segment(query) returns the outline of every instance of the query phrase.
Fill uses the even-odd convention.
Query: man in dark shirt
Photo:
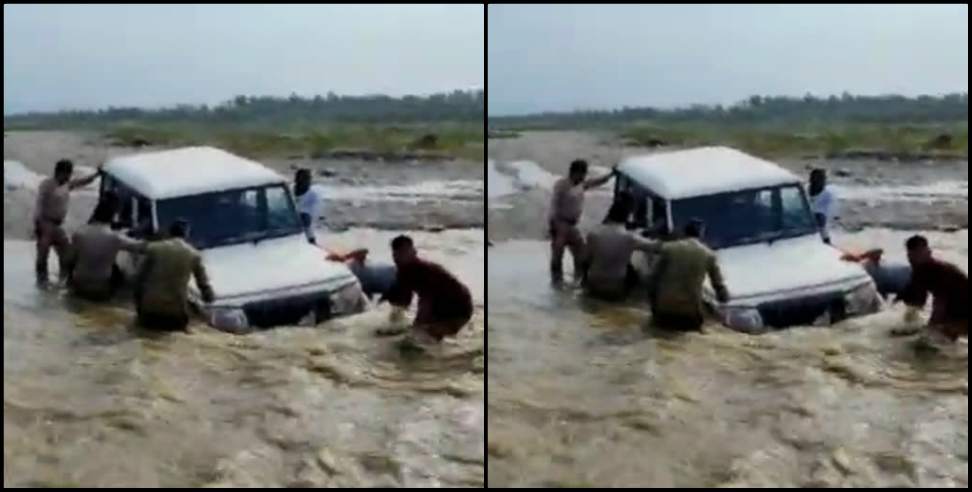
[[[912,267],[912,279],[901,298],[908,306],[923,308],[930,293],[933,298],[933,311],[928,325],[932,328],[938,330],[953,340],[968,334],[968,310],[969,280],[967,274],[953,264],[934,258],[926,237],[914,236],[907,240],[906,245],[909,262]]]
[[[406,236],[398,236],[391,243],[394,261],[397,268],[395,283],[383,299],[388,301],[394,306],[406,308],[411,304],[413,293],[418,295],[418,312],[412,326],[414,331],[422,331],[437,341],[447,336],[453,336],[471,320],[473,309],[472,297],[467,287],[441,266],[418,257],[412,239]]]

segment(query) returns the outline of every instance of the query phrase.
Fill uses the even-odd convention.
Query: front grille
[[[246,314],[250,326],[262,328],[285,325],[294,325],[298,323],[311,312],[317,312],[316,321],[321,321],[330,317],[330,303],[328,297],[320,292],[306,295],[290,297],[281,299],[274,299],[256,302],[245,305],[243,309]]]
[[[776,328],[783,328],[801,325],[810,325],[829,311],[831,315],[832,322],[840,321],[846,317],[846,307],[842,293],[838,292],[829,293],[795,299],[788,299],[764,304],[759,306],[759,311],[765,326]]]

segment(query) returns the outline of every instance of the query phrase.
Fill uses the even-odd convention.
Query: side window
[[[789,229],[808,228],[814,227],[815,223],[806,207],[802,191],[799,187],[792,186],[781,189],[782,220],[784,227]]]
[[[269,224],[269,229],[279,229],[291,227],[295,224],[295,217],[294,212],[291,206],[288,190],[283,186],[266,188],[266,196]]]

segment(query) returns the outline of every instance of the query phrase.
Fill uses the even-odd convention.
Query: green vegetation
[[[939,97],[904,98],[900,96],[857,97],[846,94],[842,97],[816,98],[754,97],[728,108],[717,106],[696,106],[684,109],[664,110],[649,108],[626,108],[614,111],[590,111],[489,118],[490,134],[530,129],[606,129],[614,132],[632,144],[650,146],[728,145],[759,155],[774,157],[798,155],[847,155],[856,153],[895,157],[968,157],[968,94],[955,94]]]
[[[410,96],[395,98],[384,96],[319,96],[309,99],[293,96],[285,98],[239,96],[214,108],[204,106],[184,106],[155,110],[132,108],[114,108],[98,111],[72,111],[15,115],[3,118],[5,130],[97,130],[117,144],[135,147],[146,146],[214,145],[249,157],[305,156],[322,157],[339,151],[365,153],[388,157],[402,156],[459,157],[480,160],[483,154],[485,101],[483,91],[457,91],[449,94],[438,94],[426,97]]]

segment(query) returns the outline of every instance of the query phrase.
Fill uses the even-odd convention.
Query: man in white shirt
[[[322,198],[317,190],[312,187],[312,177],[309,169],[300,169],[295,173],[294,193],[297,204],[298,213],[302,221],[310,243],[316,244],[316,238],[314,232],[314,222],[320,215]]]
[[[812,212],[820,227],[823,237],[825,243],[830,244],[830,235],[829,230],[830,226],[837,214],[837,206],[836,199],[831,191],[827,186],[827,178],[825,170],[821,169],[813,169],[810,175],[809,190]]]

